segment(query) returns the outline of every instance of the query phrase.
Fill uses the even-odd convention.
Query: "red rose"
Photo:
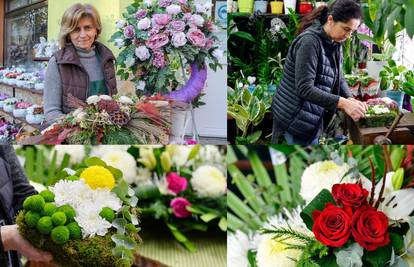
[[[326,203],[324,211],[315,210],[312,215],[313,215],[314,224],[312,228],[315,238],[325,245],[335,247],[340,247],[345,244],[348,240],[350,236],[351,232],[351,212],[347,210],[347,207],[343,208],[335,206],[331,203]]]
[[[364,248],[369,251],[375,251],[378,247],[382,247],[386,245],[390,242],[388,230],[388,219],[386,215],[382,212],[376,210],[372,207],[368,206],[363,206],[357,210],[353,216],[352,221],[352,233],[354,240]]]
[[[356,208],[366,204],[367,197],[369,193],[368,191],[363,188],[361,184],[355,184],[349,183],[351,184],[337,184],[333,185],[332,190],[332,194],[337,204],[354,208]]]

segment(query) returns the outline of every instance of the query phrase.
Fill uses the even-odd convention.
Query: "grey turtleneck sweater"
[[[52,123],[65,114],[62,113],[62,87],[60,75],[57,63],[56,62],[56,58],[52,57],[49,61],[48,67],[47,67],[44,90],[44,99],[45,117],[46,121]],[[96,81],[104,79],[101,66],[99,61],[96,56],[95,47],[92,47],[92,50],[88,51],[80,48],[76,48],[77,54],[79,55],[80,61],[82,65],[85,69],[88,74],[90,82]]]

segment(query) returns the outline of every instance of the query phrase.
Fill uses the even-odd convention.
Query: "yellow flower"
[[[156,166],[156,159],[152,148],[148,148],[144,147],[142,148],[140,148],[140,157],[138,160],[138,162],[142,163],[145,167],[151,170],[154,170]]]
[[[81,173],[80,177],[84,179],[86,184],[88,184],[92,189],[103,188],[108,188],[110,191],[115,185],[115,180],[113,174],[107,169],[101,166],[91,166],[86,169]]]

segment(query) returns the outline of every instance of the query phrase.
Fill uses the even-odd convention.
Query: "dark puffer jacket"
[[[282,81],[273,98],[272,107],[272,111],[274,118],[274,135],[279,135],[287,132],[291,134],[296,138],[308,142],[314,139],[322,125],[325,112],[335,112],[340,96],[347,98],[351,96],[347,85],[343,77],[341,69],[342,61],[342,49],[340,44],[332,41],[325,33],[319,21],[317,21],[294,40],[290,48],[286,59]]]
[[[29,183],[22,169],[12,146],[10,145],[0,145],[0,225],[10,225],[15,223],[15,217],[22,206],[23,202],[27,197],[37,193]],[[4,253],[0,251],[0,266],[20,266],[20,262],[16,252]]]

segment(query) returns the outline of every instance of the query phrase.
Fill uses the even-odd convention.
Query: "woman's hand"
[[[30,260],[42,262],[50,262],[53,258],[51,254],[47,252],[38,249],[34,247],[26,240],[21,236],[18,230],[18,225],[7,225],[0,228],[1,232],[1,242],[3,242],[3,246],[5,251],[13,250],[17,251],[23,255]]]
[[[350,98],[346,99],[342,97],[341,96],[338,102],[338,108],[342,109],[346,113],[355,121],[357,121],[362,118],[363,118],[368,108],[367,104],[363,102]]]

